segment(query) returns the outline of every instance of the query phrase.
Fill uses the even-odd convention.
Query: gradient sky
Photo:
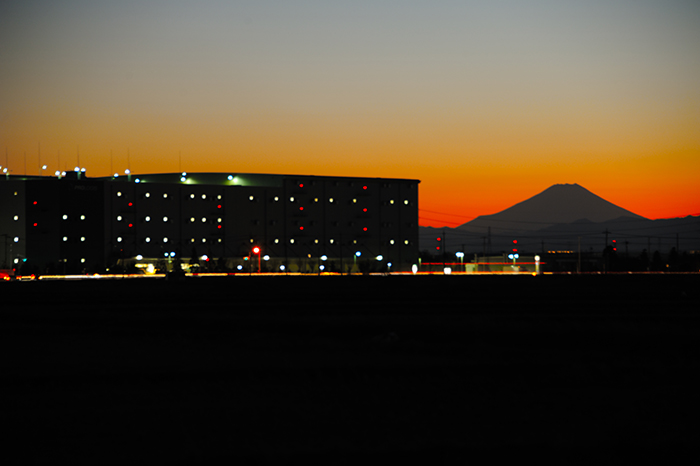
[[[78,157],[90,176],[102,176],[131,167],[132,172],[217,171],[412,178],[420,179],[420,225],[455,226],[478,216],[498,212],[557,183],[577,183],[617,205],[649,218],[700,215],[700,0],[621,0],[365,1],[186,1],[6,0],[0,3],[0,151],[0,164],[19,174],[39,172],[39,162],[48,164],[48,171],[75,167]]]

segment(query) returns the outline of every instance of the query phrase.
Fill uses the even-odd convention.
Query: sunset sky
[[[431,0],[185,1],[5,0],[0,7],[0,164],[18,173],[37,174],[45,162],[49,173],[82,165],[92,177],[127,169],[127,153],[132,173],[213,171],[408,178],[420,179],[420,225],[455,226],[480,215],[493,214],[559,183],[577,183],[609,201],[650,219],[700,214],[700,0],[535,0],[451,1]]]

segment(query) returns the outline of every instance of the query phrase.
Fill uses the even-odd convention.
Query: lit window
[[[195,198],[195,194],[193,193],[191,193],[190,196],[191,199],[194,199]]]
[[[334,239],[331,239],[329,240],[330,244],[334,244]]]
[[[274,243],[277,244],[279,243],[279,239],[277,238],[275,238]]]
[[[81,215],[80,218],[80,220],[84,220],[86,219],[85,215]]]
[[[206,223],[207,221],[206,217],[204,217],[201,219],[202,223]]]
[[[117,216],[116,219],[118,221],[122,221],[122,216]]]
[[[197,220],[193,217],[190,218],[190,223],[193,223]]]
[[[404,200],[404,204],[407,205],[409,204],[409,201],[408,200]]]
[[[85,258],[81,258],[81,263],[85,263],[86,261],[86,259]]]
[[[116,238],[117,242],[122,242],[122,237],[118,237]],[[64,237],[64,241],[68,240],[66,239],[68,238]]]
[[[219,223],[223,222],[222,221],[222,218],[218,218],[217,221]]]
[[[191,238],[191,243],[194,243],[195,242],[195,238]]]
[[[388,242],[392,245],[396,244],[395,243],[395,240],[393,239],[392,239]]]
[[[168,222],[168,217],[166,216],[163,217],[163,222]]]
[[[116,193],[117,197],[121,197],[122,195],[122,193],[120,192],[118,192]]]
[[[204,200],[206,200],[207,197],[206,194],[202,194],[201,198]]]
[[[334,202],[334,198],[329,198],[329,202],[332,203]]]
[[[293,239],[294,238],[290,239],[290,243],[292,244],[296,241]]]
[[[144,196],[147,198],[151,197],[150,196],[150,193],[146,192]]]
[[[146,216],[145,219],[146,222],[150,222],[151,219],[150,216]]]
[[[68,215],[64,214],[62,218],[64,219],[62,220],[66,220],[68,219]]]
[[[68,237],[65,236],[62,238],[64,242],[67,242],[68,241]]]
[[[249,200],[252,201],[254,201],[255,197],[254,199],[254,196],[250,195],[252,196],[249,196]]]
[[[19,220],[19,216],[15,215],[14,217],[14,221],[18,221]]]
[[[392,205],[394,204],[394,200],[393,199],[388,202]]]
[[[294,202],[295,200],[295,198],[294,197],[290,197],[289,200],[290,202]]]
[[[278,202],[279,201],[279,197],[277,196],[275,196],[274,199],[275,202]]]
[[[168,198],[168,194],[166,193],[164,193],[163,196],[163,198]]]
[[[409,243],[408,239],[407,241],[406,239],[404,242],[405,245],[408,245]]]
[[[206,238],[202,238],[201,242],[204,243],[206,242]]]
[[[168,238],[166,237],[164,237],[163,240],[164,243],[167,243],[168,242]]]
[[[80,240],[81,242],[85,242],[86,238],[85,237],[81,237]]]
[[[16,243],[20,241],[20,239],[17,235],[15,238],[14,236],[14,242]]]
[[[145,242],[149,243],[151,241],[150,237],[146,237],[145,240]]]

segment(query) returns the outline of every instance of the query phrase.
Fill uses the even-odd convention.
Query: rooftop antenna
[[[112,174],[114,173],[113,168],[113,151],[114,150],[110,149],[110,174]]]
[[[181,151],[179,151],[179,161],[178,170],[181,174],[182,171],[181,166]]]

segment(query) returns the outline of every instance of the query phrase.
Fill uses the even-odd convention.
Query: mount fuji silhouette
[[[487,254],[510,250],[516,238],[521,251],[571,250],[578,248],[595,251],[602,250],[608,240],[617,239],[625,244],[625,250],[640,251],[644,249],[666,251],[676,246],[679,251],[700,249],[700,238],[697,234],[700,223],[700,217],[689,216],[682,218],[650,220],[618,206],[598,196],[577,184],[556,184],[536,195],[495,214],[480,216],[455,228],[419,227],[420,249],[434,253],[437,247],[446,252],[460,251]],[[442,238],[438,245],[438,237]]]
[[[485,227],[496,227],[500,229],[532,231],[539,230],[557,224],[563,224],[589,222],[597,223],[611,221],[625,218],[632,219],[646,219],[641,216],[615,205],[596,195],[577,184],[556,184],[536,195],[495,214],[480,216],[456,228],[470,230],[476,228],[481,230]]]

